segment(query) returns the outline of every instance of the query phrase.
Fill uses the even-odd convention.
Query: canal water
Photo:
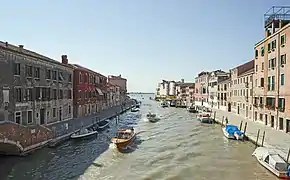
[[[128,112],[120,117],[119,127],[126,126],[134,126],[137,132],[140,132],[136,141],[129,152],[121,154],[109,142],[109,137],[113,136],[117,129],[114,120],[111,121],[110,128],[95,138],[89,140],[75,141],[70,141],[54,149],[43,149],[25,158],[4,158],[0,159],[0,179],[33,180],[141,180],[234,180],[271,180],[276,179],[272,174],[258,164],[256,160],[251,155],[255,147],[248,142],[239,142],[226,139],[222,134],[220,125],[210,125],[200,124],[196,119],[194,114],[187,113],[185,109],[167,108],[161,108],[158,103],[151,100],[147,97],[143,95],[141,111],[137,113]],[[161,120],[156,123],[148,123],[144,117],[150,111],[161,116]]]

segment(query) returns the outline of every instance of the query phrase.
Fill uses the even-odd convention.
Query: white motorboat
[[[187,108],[188,112],[193,113],[198,113],[197,107],[193,105],[192,105]]]
[[[201,113],[199,114],[198,114],[197,118],[200,122],[204,123],[211,124],[213,123],[213,119],[209,113]]]
[[[72,134],[71,137],[73,139],[75,139],[87,137],[94,135],[97,135],[98,131],[93,129],[94,128],[83,128],[78,131]]]
[[[148,120],[148,121],[153,123],[158,121],[161,119],[159,118],[158,118],[156,114],[154,114],[148,113],[146,116],[146,117]]]
[[[161,103],[161,107],[166,108],[164,107],[169,107],[168,103],[166,102],[168,101],[162,101]]]
[[[290,179],[289,173],[290,175],[290,169],[288,164],[278,153],[273,150],[269,150],[268,148],[263,147],[259,147],[257,148],[256,148],[252,155],[256,157],[259,163],[274,174],[278,177],[281,178],[286,179]]]
[[[239,129],[236,125],[227,124],[226,126],[222,128],[222,129],[224,136],[228,138],[229,139],[239,140],[243,140],[244,138],[244,133],[241,131]]]

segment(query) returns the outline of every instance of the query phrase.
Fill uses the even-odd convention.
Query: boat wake
[[[109,146],[110,149],[117,149],[117,148],[116,144],[112,143],[110,143]]]

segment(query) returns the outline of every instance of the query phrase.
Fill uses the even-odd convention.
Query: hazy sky
[[[23,1],[9,0],[0,0],[1,4],[0,19],[0,27],[1,40],[17,45],[22,44],[27,48],[58,60],[62,54],[67,54],[70,62],[81,64],[106,75],[110,74],[121,75],[128,79],[128,91],[154,92],[157,84],[161,79],[176,80],[183,78],[187,81],[193,81],[197,73],[203,70],[225,69],[226,70],[249,60],[253,57],[253,45],[264,36],[263,15],[272,5],[286,5],[289,0],[102,0],[27,0]]]

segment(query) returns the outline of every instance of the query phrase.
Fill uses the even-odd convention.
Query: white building
[[[174,81],[170,81],[169,84],[169,96],[175,96],[176,86],[176,82]]]

